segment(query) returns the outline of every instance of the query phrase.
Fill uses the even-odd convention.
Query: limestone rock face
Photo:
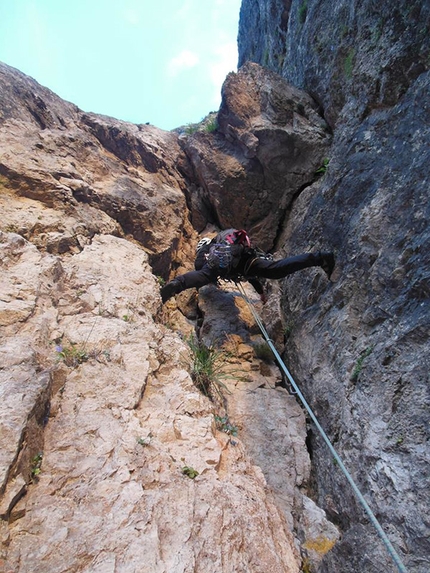
[[[49,247],[64,252],[79,245],[78,234],[90,238],[97,232],[105,232],[103,223],[109,217],[111,229],[122,235],[130,235],[145,247],[157,274],[167,276],[166,270],[179,243],[185,225],[185,174],[189,168],[187,159],[179,147],[177,135],[148,125],[135,125],[109,118],[81,112],[77,107],[62,100],[30,78],[0,63],[0,81],[2,88],[0,95],[0,174],[2,186],[18,192],[19,196],[36,200],[63,213],[63,219],[72,218],[79,229],[67,228],[70,239],[62,238],[62,244]],[[55,242],[55,229],[43,228],[43,223],[39,222],[37,232],[26,228],[27,237],[45,231],[49,243]]]
[[[303,186],[314,180],[316,171],[322,164],[331,140],[327,126],[317,111],[317,106],[307,94],[294,88],[277,75],[255,64],[244,65],[237,73],[229,73],[223,86],[221,107],[218,114],[218,130],[215,134],[197,133],[184,141],[184,148],[191,159],[199,187],[192,194],[192,216],[196,226],[204,227],[208,221],[216,223],[222,228],[235,227],[246,228],[261,247],[267,249],[273,247],[278,227],[284,218],[294,196]]]
[[[140,572],[250,571],[299,572],[301,560],[291,511],[301,499],[297,488],[306,488],[308,458],[304,446],[304,420],[296,409],[296,423],[288,442],[303,460],[300,480],[293,478],[284,492],[275,491],[269,472],[263,472],[255,444],[245,436],[257,422],[244,424],[235,440],[218,421],[226,411],[197,390],[189,374],[192,362],[187,344],[171,328],[170,312],[162,309],[156,274],[169,274],[171,263],[189,265],[193,246],[185,242],[196,233],[189,225],[185,189],[192,172],[175,134],[81,112],[19,72],[1,64],[0,179],[0,288],[0,570],[10,573],[29,573],[36,567],[49,573],[60,571]],[[275,392],[280,418],[288,414],[285,392]],[[235,367],[248,373],[249,349]],[[254,378],[241,388],[242,397],[253,387]],[[231,325],[245,337],[249,329]],[[176,254],[179,244],[183,245],[182,261]],[[193,327],[182,318],[185,333]]]
[[[260,468],[273,494],[277,504],[296,536],[296,544],[300,541],[305,564],[316,570],[327,553],[341,536],[336,526],[327,519],[325,514],[307,495],[311,490],[311,462],[306,446],[306,422],[304,413],[293,394],[289,392],[274,361],[273,356],[262,336],[248,305],[236,287],[230,283],[223,283],[217,288],[211,285],[199,290],[199,309],[201,314],[198,335],[210,348],[214,345],[226,350],[228,363],[221,381],[226,387],[223,404],[225,411],[221,413],[221,426],[236,430],[255,464]],[[251,286],[243,283],[242,287],[250,303],[261,313],[262,305]],[[276,301],[274,296],[266,304],[271,305]]]
[[[217,571],[299,571],[299,560],[285,514],[276,503],[261,470],[253,462],[239,436],[234,442],[216,426],[214,405],[194,387],[188,371],[191,356],[177,335],[153,320],[160,305],[157,282],[151,273],[144,250],[121,238],[97,235],[80,253],[60,260],[58,255],[43,254],[19,235],[1,234],[3,292],[8,293],[19,283],[21,293],[17,301],[3,300],[2,325],[1,477],[4,494],[2,504],[2,571],[31,572],[35,562],[42,571],[128,571],[132,572]]]

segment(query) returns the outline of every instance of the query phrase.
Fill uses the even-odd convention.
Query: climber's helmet
[[[211,238],[207,237],[203,237],[205,238],[200,239],[197,245],[196,252],[198,253],[201,249],[203,247],[211,243]]]

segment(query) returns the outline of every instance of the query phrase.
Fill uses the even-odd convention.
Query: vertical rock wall
[[[376,3],[371,0],[361,2],[318,0],[243,0],[241,10],[238,41],[239,47],[239,67],[248,61],[254,61],[277,72],[294,85],[308,92],[322,105],[326,119],[333,128],[340,118],[345,123],[353,117],[361,118],[377,107],[394,105],[410,86],[429,66],[428,58],[430,47],[429,31],[430,7],[426,2],[400,0],[393,5],[389,0]]]
[[[180,335],[192,332],[195,325],[178,312],[163,310],[158,292],[160,281],[179,265],[190,266],[195,231],[189,223],[187,205],[198,181],[175,133],[166,133],[151,126],[136,126],[105,117],[85,115],[24,75],[1,64],[0,176],[0,254],[1,278],[0,315],[0,480],[0,569],[10,573],[75,571],[100,572],[224,572],[248,571],[299,572],[301,561],[297,538],[291,533],[297,517],[310,502],[305,496],[309,471],[303,414],[284,389],[275,387],[277,376],[273,366],[263,367],[245,342],[255,326],[242,318],[243,308],[228,319],[222,315],[220,329],[237,332],[231,390],[237,401],[218,405],[198,391],[191,378],[192,358]],[[233,436],[225,416],[230,416],[238,435]],[[206,320],[212,315],[207,297]],[[265,418],[262,405],[272,414]]]
[[[1,502],[2,567],[10,571],[64,571],[296,571],[301,567],[296,538],[302,540],[303,568],[322,571],[380,571],[393,565],[311,425],[307,437],[314,472],[310,481],[303,413],[281,384],[274,366],[254,357],[261,343],[241,301],[230,289],[201,291],[197,307],[194,293],[183,295],[165,312],[161,312],[157,281],[192,266],[192,243],[205,226],[247,226],[261,247],[277,249],[276,255],[335,247],[338,264],[332,285],[319,270],[309,269],[279,284],[267,284],[269,302],[262,312],[276,342],[336,446],[412,573],[428,571],[427,485],[428,463],[428,225],[429,103],[427,5],[401,4],[391,11],[385,4],[244,0],[241,11],[240,56],[272,67],[272,71],[250,63],[226,79],[216,132],[185,136],[81,112],[17,71],[0,64],[0,179],[2,267],[1,326],[2,435]],[[236,357],[229,366],[243,373],[227,383],[232,393],[222,408],[200,395],[192,384],[187,346],[165,326],[188,334],[196,323],[205,342],[230,334],[225,343]],[[328,554],[339,533],[325,518],[323,510],[341,528],[342,538]],[[238,429],[237,441],[223,418]]]
[[[327,432],[410,571],[423,573],[429,569],[428,485],[429,368],[429,206],[428,201],[430,149],[429,115],[430,105],[429,61],[430,15],[428,2],[351,2],[243,0],[239,35],[240,63],[252,60],[271,68],[314,97],[333,132],[328,168],[322,179],[298,194],[277,241],[279,254],[298,252],[316,247],[335,248],[337,265],[333,285],[327,286],[317,274],[296,275],[283,284],[282,303],[290,327],[285,356]],[[321,571],[381,571],[395,567],[318,435],[311,426],[309,434],[315,481],[315,497],[343,532],[342,539],[326,557]]]
[[[129,241],[109,235],[96,236],[80,253],[63,258],[42,253],[18,234],[0,233],[2,256],[2,291],[1,324],[1,486],[1,570],[10,573],[75,571],[90,572],[140,572],[251,571],[298,572],[300,560],[290,529],[291,510],[279,505],[262,472],[252,459],[240,435],[232,441],[225,427],[215,421],[225,413],[195,388],[189,374],[191,363],[189,351],[178,335],[160,323],[160,301],[157,282],[150,269],[145,251]],[[293,443],[300,444],[304,438],[303,425],[300,434]],[[255,389],[250,379],[246,390]],[[261,425],[258,420],[253,420],[253,428]]]

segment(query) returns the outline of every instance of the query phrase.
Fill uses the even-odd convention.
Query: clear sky
[[[219,109],[221,85],[227,73],[237,69],[237,41],[238,23],[241,0],[0,0],[0,61],[12,66],[32,77],[64,99],[73,103],[85,111],[103,114],[135,123],[149,123],[168,130],[186,124],[200,121],[208,112]]]

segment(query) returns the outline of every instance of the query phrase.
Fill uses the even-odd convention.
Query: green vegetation
[[[191,135],[197,132],[203,132],[210,133],[215,132],[218,128],[217,112],[211,112],[206,116],[198,123],[189,123],[184,127],[178,129],[183,131],[187,135]]]
[[[77,343],[67,341],[62,339],[55,341],[56,362],[63,362],[67,367],[76,368],[81,364],[90,360],[93,359],[101,363],[111,362],[111,354],[109,349],[98,347],[93,345],[89,349],[87,345],[88,337],[86,341]],[[133,320],[133,315],[125,315],[121,318],[125,321],[129,322]]]
[[[191,376],[195,385],[203,394],[212,399],[218,397],[224,400],[223,392],[230,393],[223,381],[229,376],[225,370],[227,353],[217,348],[213,345],[207,346],[201,341],[197,340],[193,335],[186,340],[191,351],[192,361]]]
[[[43,456],[42,452],[40,452],[36,455],[35,455],[31,462],[31,476],[33,480],[38,477],[41,471],[41,467]]]
[[[70,343],[70,345],[65,345],[61,344],[57,345],[55,349],[57,353],[57,360],[64,362],[67,366],[71,367],[75,367],[85,362],[90,358],[83,344]]]
[[[327,158],[326,157],[323,161],[322,165],[316,170],[315,175],[322,175],[326,173],[329,163],[329,159]]]
[[[187,135],[191,135],[199,130],[199,124],[194,124],[190,123],[186,125],[185,130],[184,130]]]
[[[218,128],[218,122],[216,117],[214,118],[210,118],[205,127],[205,130],[210,133],[215,132]]]
[[[303,1],[299,7],[298,11],[298,15],[299,23],[302,24],[306,21],[308,5],[308,1],[307,0],[303,0]]]
[[[217,429],[229,435],[231,435],[236,437],[238,433],[238,429],[237,427],[232,425],[228,417],[228,416],[221,417],[216,415],[215,416],[215,420]]]
[[[355,55],[355,49],[351,47],[345,59],[344,64],[344,72],[347,78],[351,80],[353,73],[353,67]]]
[[[182,469],[182,473],[191,479],[195,479],[199,474],[200,473],[193,468],[188,466],[184,466]]]
[[[363,367],[363,363],[366,357],[367,357],[372,353],[373,349],[373,347],[367,347],[361,354],[359,358],[358,359],[352,374],[350,378],[352,382],[358,379],[359,375],[361,372]]]

